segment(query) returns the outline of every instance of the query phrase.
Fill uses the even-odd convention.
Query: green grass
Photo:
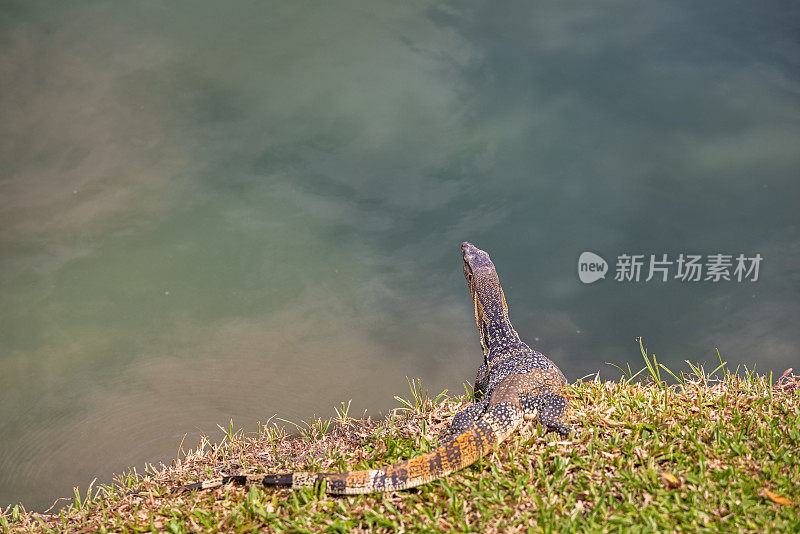
[[[2,530],[132,532],[261,531],[464,531],[605,532],[720,531],[731,532],[800,531],[800,377],[786,376],[778,383],[752,372],[730,373],[722,362],[711,374],[692,364],[688,372],[673,373],[641,347],[646,367],[635,375],[628,369],[619,381],[580,381],[567,387],[570,403],[569,422],[580,431],[566,440],[553,433],[544,435],[538,424],[529,423],[481,461],[459,472],[411,491],[337,498],[308,490],[267,490],[231,485],[213,490],[169,495],[167,488],[222,473],[257,473],[301,469],[329,471],[380,466],[430,450],[456,410],[469,403],[469,395],[429,397],[418,381],[410,381],[412,396],[382,420],[349,417],[349,405],[341,404],[334,419],[305,422],[293,437],[277,424],[264,425],[257,434],[247,435],[229,426],[221,443],[202,442],[170,466],[150,467],[144,475],[133,470],[119,478],[116,487],[102,486],[82,495],[76,490],[74,502],[54,515],[40,515],[9,506],[0,517]],[[146,493],[132,497],[118,487],[147,489]]]

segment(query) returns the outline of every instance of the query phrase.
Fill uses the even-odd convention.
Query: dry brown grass
[[[283,427],[271,423],[252,436],[228,430],[225,440],[215,445],[205,439],[168,466],[150,467],[146,474],[129,473],[118,478],[116,488],[106,487],[50,516],[5,509],[0,525],[6,530],[102,532],[107,531],[401,531],[442,530],[496,532],[519,531],[748,531],[800,531],[797,504],[800,500],[800,377],[787,374],[772,385],[767,377],[726,375],[717,381],[702,374],[681,375],[682,384],[589,381],[570,385],[570,422],[581,431],[565,441],[531,423],[474,466],[411,491],[350,497],[334,497],[310,491],[266,490],[229,485],[215,490],[170,494],[168,488],[222,474],[281,472],[299,469],[329,471],[386,464],[428,450],[467,398],[441,395],[434,400],[414,389],[412,398],[382,420],[349,418],[344,407],[335,419],[305,423],[299,435],[288,435]],[[121,488],[140,488],[140,495],[129,495]]]

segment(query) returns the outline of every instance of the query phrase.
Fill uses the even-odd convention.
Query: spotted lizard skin
[[[334,473],[297,472],[284,474],[227,476],[175,488],[180,491],[213,488],[229,482],[268,487],[322,487],[330,494],[357,494],[401,490],[422,485],[472,464],[509,436],[525,420],[537,419],[545,426],[566,436],[572,429],[563,421],[567,402],[561,391],[566,379],[557,366],[542,354],[532,349],[521,340],[509,321],[507,304],[494,266],[487,253],[466,242],[461,246],[464,273],[472,300],[484,358],[477,374],[475,385],[475,402],[456,414],[441,445],[431,452],[382,468]]]

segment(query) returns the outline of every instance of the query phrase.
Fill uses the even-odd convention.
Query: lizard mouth
[[[467,242],[462,242],[462,254],[464,275],[469,285],[472,286],[472,276],[473,278],[472,267],[470,261],[474,259],[475,256],[474,251],[477,250],[471,243]]]
[[[464,266],[464,274],[470,285],[474,277],[479,276],[491,275],[495,272],[494,267],[488,255],[485,251],[479,249],[469,242],[462,242],[462,255]]]
[[[464,241],[461,246],[462,250],[462,256],[464,259],[464,261],[471,260],[475,255],[478,250],[472,243]]]
[[[480,332],[481,324],[483,321],[483,308],[479,299],[475,279],[475,274],[473,270],[473,265],[477,260],[480,253],[485,254],[485,252],[479,250],[472,244],[466,241],[462,243],[462,254],[464,275],[467,281],[468,288],[473,302],[473,307],[476,323]]]

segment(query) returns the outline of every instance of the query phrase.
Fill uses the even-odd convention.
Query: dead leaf
[[[666,471],[661,471],[660,476],[662,481],[667,487],[671,489],[678,488],[680,484],[679,480],[672,474]]]
[[[789,499],[773,492],[769,490],[765,489],[764,492],[769,499],[778,504],[788,506],[794,503]]]

